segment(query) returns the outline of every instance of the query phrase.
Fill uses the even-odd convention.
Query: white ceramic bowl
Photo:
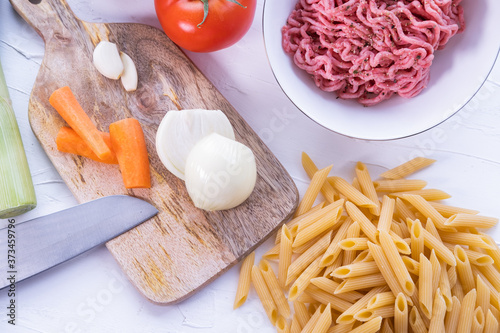
[[[305,114],[319,124],[333,131],[351,137],[370,140],[386,140],[402,138],[423,132],[441,123],[466,105],[484,83],[496,60],[499,51],[500,39],[499,21],[500,17],[500,0],[464,0],[462,4],[465,12],[466,28],[464,32],[453,37],[443,50],[437,51],[431,69],[431,77],[427,88],[415,98],[407,99],[397,96],[371,107],[364,107],[356,101],[336,99],[337,94],[321,91],[314,83],[309,74],[295,66],[290,56],[284,52],[282,45],[281,29],[298,0],[267,0],[264,5],[263,20],[263,32],[267,55],[274,74],[281,88],[293,103]]]

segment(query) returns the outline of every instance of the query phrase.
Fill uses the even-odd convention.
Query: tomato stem
[[[199,28],[201,28],[201,26],[205,21],[208,15],[209,5],[209,0],[199,0],[203,3],[204,11],[204,16],[202,22],[201,22],[196,26]],[[244,6],[236,0],[226,0],[228,1],[236,4],[242,7],[242,8],[246,8],[248,7]]]

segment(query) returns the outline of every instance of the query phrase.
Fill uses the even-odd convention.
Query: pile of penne
[[[424,189],[426,181],[404,178],[435,161],[425,158],[416,158],[380,175],[381,179],[373,181],[364,163],[356,163],[354,182],[350,183],[341,178],[329,176],[332,166],[319,170],[307,154],[303,153],[302,163],[311,181],[297,208],[294,218],[282,227],[276,238],[276,245],[266,253],[256,266],[254,252],[243,260],[234,308],[240,307],[245,301],[252,283],[272,324],[276,326],[278,332],[306,333],[375,332],[499,332],[500,312],[500,249],[492,238],[479,230],[493,227],[499,219],[477,215],[478,211],[445,205],[437,201],[451,197],[446,192],[433,189]],[[325,200],[314,206],[318,200]]]

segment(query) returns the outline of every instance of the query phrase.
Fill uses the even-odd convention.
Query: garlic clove
[[[187,157],[193,146],[201,139],[207,135],[214,132],[233,140],[235,138],[233,129],[228,119],[222,111],[216,110],[191,109],[189,110],[172,110],[168,111],[162,120],[158,128],[156,136],[156,150],[161,161],[169,171],[179,178],[184,180],[184,174]]]
[[[187,190],[195,206],[208,211],[223,210],[233,208],[244,202],[251,194],[255,186],[257,175],[255,158],[252,150],[243,144],[220,135],[216,133],[212,133],[199,141],[191,150],[186,161],[185,174],[185,181]]]
[[[116,44],[106,41],[101,41],[95,48],[93,54],[93,61],[94,65],[99,72],[104,76],[111,79],[118,79],[124,70],[124,66],[117,47]]]
[[[126,91],[136,91],[138,83],[138,79],[137,70],[134,62],[130,56],[123,52],[120,52],[120,57],[123,64],[124,68],[123,72],[120,78],[122,84]]]

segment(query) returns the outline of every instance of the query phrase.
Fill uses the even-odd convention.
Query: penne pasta
[[[451,288],[449,282],[448,274],[446,269],[447,265],[443,262],[441,265],[440,276],[438,288],[440,289],[442,296],[445,302],[446,307],[446,311],[450,311],[452,307],[452,299]]]
[[[481,308],[482,307],[477,307],[474,312],[473,315],[471,329],[471,333],[482,333],[484,328],[485,323],[485,319],[484,314]]]
[[[472,265],[481,266],[489,265],[494,264],[494,262],[493,258],[489,255],[485,253],[471,250],[469,249],[464,249],[465,252],[469,260],[469,261]],[[449,249],[453,251],[454,251],[454,247],[452,244],[446,243],[445,242],[445,246]]]
[[[432,290],[433,290],[432,294],[434,295],[439,285],[440,276],[441,272],[441,265],[435,253],[434,248],[429,256],[429,260],[431,264],[432,268]]]
[[[450,227],[445,226],[445,218],[430,205],[423,197],[419,195],[409,194],[405,194],[401,197],[415,207],[416,211],[417,210],[427,218],[430,218],[435,224],[437,228],[442,230],[449,229],[455,230]]]
[[[295,312],[294,316],[296,317],[299,324],[301,328],[305,326],[311,317],[306,306],[303,302],[295,301],[293,303],[294,312]]]
[[[357,222],[353,222],[349,227],[347,231],[346,238],[355,238],[359,237],[360,233],[361,230],[359,225]],[[357,250],[345,250],[342,264],[343,266],[351,264],[354,259],[356,258]]]
[[[379,268],[373,260],[369,262],[360,262],[340,267],[334,270],[331,275],[336,278],[343,279],[355,277],[380,273]]]
[[[474,278],[473,278],[471,266],[467,256],[463,248],[458,245],[456,245],[454,249],[454,254],[456,258],[457,262],[457,266],[456,267],[459,278],[463,289],[466,294],[471,290],[475,288]]]
[[[379,231],[384,231],[389,232],[393,217],[395,204],[395,200],[390,198],[387,196],[383,196],[382,204],[380,212],[380,215],[377,227],[378,232]]]
[[[328,177],[328,180],[333,187],[340,193],[345,196],[347,200],[351,201],[355,204],[360,207],[367,208],[377,208],[377,204],[372,201],[361,192],[342,178],[333,176],[335,177]]]
[[[350,333],[374,333],[378,331],[379,331],[380,327],[381,327],[382,317],[380,316],[375,318],[374,318],[350,331],[352,332]]]
[[[419,312],[415,306],[413,306],[411,312],[410,310],[409,319],[409,324],[412,329],[414,333],[427,333],[427,327],[426,327],[424,322],[421,317]]]
[[[300,325],[300,324],[296,315],[293,315],[290,327],[290,333],[299,333],[301,332],[302,328]]]
[[[382,286],[386,284],[385,280],[382,274],[378,273],[379,274],[374,274],[355,277],[345,279],[337,288],[333,294],[338,294],[365,288],[370,288],[378,286]]]
[[[435,162],[435,160],[423,157],[417,157],[396,167],[386,171],[380,175],[382,178],[391,179],[399,179],[404,178],[409,175],[430,165]]]
[[[446,305],[444,299],[441,294],[439,288],[435,294],[432,311],[431,321],[429,326],[428,333],[440,333],[444,331],[444,321],[446,313]]]
[[[319,277],[311,279],[311,284],[328,293],[333,294],[335,290],[339,285],[339,283],[325,277]],[[351,303],[355,302],[359,299],[363,297],[363,294],[356,291],[344,293],[343,294],[335,295],[339,298]],[[311,286],[310,286],[305,290],[310,293]]]
[[[435,208],[443,217],[448,218],[452,216],[453,215],[462,213],[467,214],[477,214],[480,212],[479,211],[457,207],[447,205],[437,202],[432,201],[428,203]]]
[[[394,307],[394,327],[396,332],[401,333],[408,333],[408,306],[406,298],[403,293],[399,293],[395,300]]]
[[[339,242],[344,239],[347,234],[347,231],[351,223],[351,219],[347,218],[341,226],[334,237],[334,238],[326,250],[322,257],[320,261],[320,267],[325,267],[331,265],[337,259],[341,252],[341,250]]]
[[[252,282],[259,298],[269,319],[274,326],[278,318],[278,314],[276,305],[266,284],[261,272],[258,267],[254,265],[251,271]]]
[[[283,224],[281,231],[281,235],[280,248],[278,256],[279,261],[278,264],[278,280],[280,288],[285,288],[286,285],[287,273],[292,260],[292,236],[287,226]]]
[[[374,187],[377,192],[401,192],[419,190],[423,189],[427,184],[427,182],[423,180],[411,179],[399,179],[395,180],[386,179],[382,180],[377,180],[373,182]]]
[[[326,306],[327,305],[321,304],[314,312],[312,316],[311,316],[309,320],[303,328],[301,332],[302,333],[311,333],[313,332],[314,328],[318,321],[322,313],[325,312]]]
[[[388,318],[393,318],[394,316],[394,304],[388,306],[370,309],[363,309],[358,312],[354,315],[354,317],[357,321],[364,322],[365,322],[377,317]]]
[[[394,333],[393,329],[391,328],[390,319],[391,318],[385,318],[384,320],[383,318],[381,329],[380,328],[380,333]]]
[[[353,305],[349,302],[329,293],[318,288],[314,288],[314,289],[309,286],[306,290],[307,294],[311,296],[314,300],[322,304],[330,304],[333,309],[342,313]]]
[[[317,221],[338,208],[341,208],[344,204],[344,199],[340,199],[329,204],[323,208],[309,215],[307,212],[303,219],[298,221],[294,229],[290,229],[291,231],[295,231],[295,235],[299,232],[303,230],[317,222]]]
[[[498,333],[499,329],[499,325],[497,320],[492,313],[490,309],[489,311],[488,309],[485,321],[484,333]]]
[[[369,209],[372,214],[376,216],[380,216],[380,205],[378,197],[375,188],[368,170],[365,165],[361,162],[357,162],[356,166],[355,171],[359,184],[361,192],[377,206]]]
[[[297,234],[299,223],[304,225],[308,223],[310,224],[316,221],[323,216],[330,210],[336,208],[337,204],[330,206],[324,207],[324,201],[312,208],[307,212],[299,216],[294,218],[286,223],[287,226],[291,232],[293,237]],[[279,243],[281,239],[281,234],[278,232],[275,240],[275,244]],[[311,221],[313,222],[308,222]]]
[[[412,195],[421,197],[428,202],[435,201],[444,200],[452,197],[451,196],[451,195],[441,190],[435,189],[424,189],[420,190],[408,191],[401,192],[397,192],[389,193],[388,195],[395,198],[399,197],[403,197],[407,195]]]
[[[318,170],[317,166],[315,164],[309,156],[304,152],[302,154],[302,165],[308,176],[308,177],[312,179],[314,175]],[[329,202],[333,202],[335,197],[335,192],[333,188],[329,183],[330,182],[325,181],[322,186],[321,188],[321,192],[325,199]]]
[[[291,314],[289,305],[284,293],[280,286],[277,278],[273,270],[269,264],[266,260],[261,260],[258,266],[260,270],[274,302],[280,315],[286,318],[290,317],[290,313]]]
[[[246,300],[248,296],[249,291],[251,282],[251,271],[254,264],[255,256],[255,252],[252,252],[243,260],[241,265],[239,278],[238,285],[235,297],[235,301],[233,307],[235,309],[241,306]]]
[[[404,221],[408,220],[407,219],[413,220],[417,219],[414,213],[406,204],[401,198],[397,197],[395,199],[395,212],[397,216]]]
[[[445,332],[448,332],[455,333],[457,329],[458,325],[460,312],[461,308],[461,304],[457,297],[454,296],[452,299],[452,306],[450,311],[448,311],[445,317]]]
[[[347,238],[339,242],[339,246],[342,250],[351,251],[356,251],[368,249],[367,243],[369,239],[365,237],[353,237],[351,238]]]
[[[493,286],[495,290],[500,292],[500,273],[499,271],[495,269],[493,265],[489,265],[485,266],[476,266],[479,270]]]
[[[457,328],[457,333],[470,333],[472,325],[473,317],[476,301],[476,291],[477,290],[473,289],[467,293],[461,303],[461,308]]]
[[[267,315],[278,332],[306,333],[373,332],[453,333],[498,331],[500,319],[500,249],[491,236],[480,232],[484,228],[489,228],[497,224],[498,219],[479,215],[477,211],[442,204],[434,201],[450,197],[447,193],[434,189],[425,189],[426,181],[403,179],[385,179],[373,181],[365,165],[359,161],[355,167],[356,176],[351,183],[337,177],[328,176],[332,166],[319,170],[304,152],[301,161],[311,181],[299,205],[295,218],[282,226],[275,240],[276,245],[266,252],[257,267],[254,263],[256,257],[247,257],[242,263],[239,284],[234,306],[241,306],[248,294],[248,285],[253,283]],[[320,192],[326,200],[312,207]],[[268,260],[278,260],[275,271]],[[289,303],[293,301],[293,313]]]
[[[410,242],[411,250],[411,258],[415,260],[419,260],[420,256],[420,254],[424,252],[424,235],[422,231],[422,226],[419,220],[415,220],[412,224],[410,231],[410,235],[411,243]]]
[[[451,289],[454,286],[457,280],[456,266],[450,266],[447,271],[450,287]]]
[[[332,322],[331,304],[329,303],[328,303],[323,311],[320,315],[312,331],[310,332],[319,333],[326,333]]]
[[[342,208],[338,207],[324,216],[313,224],[299,231],[292,244],[294,248],[306,243],[334,226],[339,220],[342,212]]]
[[[395,303],[396,298],[392,292],[388,291],[389,292],[380,293],[373,296],[368,302],[366,306],[367,309],[371,309],[381,307],[387,306]]]
[[[352,263],[365,262],[369,261],[373,261],[373,257],[369,250],[364,250],[359,253],[353,261]]]
[[[299,276],[301,272],[311,264],[316,258],[324,253],[328,247],[331,241],[331,232],[328,232],[323,236],[306,251],[302,254],[294,261],[289,266],[287,274],[286,285],[288,285]]]
[[[319,266],[320,261],[321,257],[318,257],[306,268],[292,285],[288,294],[289,300],[293,301],[306,289],[309,284],[311,279],[317,276],[321,270]]]
[[[470,214],[459,213],[454,215],[450,217],[445,221],[445,225],[457,228],[460,227],[465,227],[486,228],[490,228],[494,226],[499,222],[498,218],[489,217]]]
[[[419,276],[420,263],[417,261],[411,258],[406,256],[402,256],[402,259],[409,273]]]
[[[321,189],[327,178],[327,177],[333,166],[331,165],[315,172],[307,189],[295,212],[295,216],[299,216],[305,213],[311,209]]]
[[[358,207],[349,201],[345,203],[346,210],[350,218],[354,221],[359,223],[361,230],[372,242],[377,243],[377,229],[369,219],[362,213]]]
[[[490,236],[483,233],[480,233],[480,235],[484,236],[483,240],[489,245],[489,248],[484,251],[494,260],[495,267],[496,265],[497,270],[500,270],[500,249],[496,243]]]
[[[279,260],[280,244],[278,243],[276,243],[273,247],[262,255],[262,258],[269,260]],[[280,235],[281,237],[281,232]]]
[[[456,259],[453,252],[448,249],[444,244],[431,234],[431,233],[424,229],[422,231],[424,238],[424,245],[431,250],[435,251],[436,255],[449,265],[452,266],[457,266]]]
[[[350,323],[346,324],[338,324],[330,328],[327,332],[328,333],[350,333],[352,330],[354,323]]]
[[[409,238],[411,237],[410,233],[410,229],[409,229],[407,224],[404,222],[403,221],[397,222],[393,220],[393,225],[398,225],[400,230],[401,230],[402,238]]]
[[[392,269],[387,258],[384,253],[384,252],[380,246],[370,242],[369,241],[368,245],[370,253],[373,255],[374,260],[376,263],[387,284],[395,296],[403,291],[403,290],[398,281],[393,270]]]
[[[488,286],[481,277],[482,276],[477,275],[476,278],[476,290],[477,294],[476,305],[483,309],[483,313],[484,315],[484,311],[488,311],[490,307],[490,303],[491,295],[490,289]]]
[[[451,291],[453,296],[457,297],[460,302],[462,302],[465,295],[461,283],[459,279],[457,279],[457,280]]]
[[[354,323],[355,319],[354,320],[354,315],[364,308],[365,308],[370,299],[374,296],[380,293],[387,291],[388,289],[385,285],[380,287],[376,287],[367,292],[366,294],[350,307],[346,310],[337,318],[336,322],[339,324],[345,324]]]
[[[277,332],[280,333],[290,333],[290,325],[288,321],[283,317],[280,316],[277,321],[276,324]]]
[[[432,284],[432,277],[433,275],[431,262],[427,259],[423,253],[421,253],[420,256],[419,282],[419,302],[420,308],[423,313],[427,318],[431,319],[433,302],[433,296],[434,290]]]
[[[413,295],[415,290],[415,286],[413,281],[392,239],[386,231],[380,231],[379,236],[381,245],[384,252],[404,292],[409,296]]]
[[[329,229],[333,227],[340,219],[342,211],[342,207],[338,207],[324,216],[314,223],[298,232],[293,242],[292,246],[295,248],[306,243],[316,237],[327,231]]]
[[[464,245],[469,246],[476,247],[488,250],[493,250],[494,248],[489,242],[489,240],[487,236],[479,234],[479,235],[469,233],[459,232],[449,232],[439,231],[440,235],[443,242],[454,244]]]

